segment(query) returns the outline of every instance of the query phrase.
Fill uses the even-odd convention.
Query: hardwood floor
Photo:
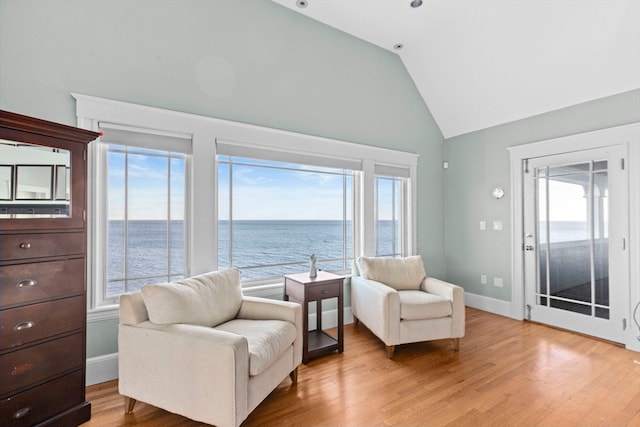
[[[498,426],[575,426],[640,427],[640,354],[611,343],[528,322],[520,322],[467,307],[466,336],[461,340],[459,353],[452,351],[450,340],[397,346],[393,360],[386,359],[383,344],[361,324],[345,326],[345,352],[313,360],[299,369],[297,386],[287,377],[244,422],[243,426]],[[92,403],[92,420],[82,426],[203,426],[198,423],[139,402],[133,415],[124,415],[124,400],[117,392],[117,380],[88,387],[88,398]]]

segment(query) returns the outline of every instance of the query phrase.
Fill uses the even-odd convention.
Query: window
[[[235,267],[241,269],[243,281],[248,282],[281,278],[285,274],[299,272],[308,268],[310,255],[315,254],[318,259],[317,267],[325,270],[342,272],[349,269],[353,255],[353,198],[354,172],[349,170],[220,155],[217,160],[218,168],[218,262],[219,268]]]
[[[376,176],[375,180],[376,196],[375,220],[376,228],[376,256],[391,257],[398,257],[403,256],[404,252],[403,235],[403,215],[404,203],[402,197],[405,179],[397,177]]]
[[[102,124],[104,135],[101,139],[99,153],[104,168],[99,186],[101,193],[98,228],[103,231],[96,240],[98,258],[97,280],[101,285],[97,293],[97,305],[106,305],[115,303],[120,294],[138,290],[146,283],[167,282],[183,278],[187,275],[186,214],[187,171],[188,155],[177,150],[186,148],[184,140],[129,129],[125,130],[120,126]]]
[[[185,267],[184,211],[185,155],[163,151],[108,145],[108,182],[107,191],[108,205],[107,226],[106,299],[114,298],[122,293],[138,290],[144,283],[176,280],[184,277]]]
[[[87,222],[89,243],[88,286],[90,306],[89,321],[117,318],[117,303],[120,292],[137,290],[143,283],[166,281],[233,266],[241,268],[243,280],[257,294],[263,290],[255,285],[268,284],[264,290],[275,289],[285,273],[308,271],[310,254],[316,254],[318,268],[347,273],[354,256],[382,254],[392,256],[413,254],[415,250],[416,193],[415,186],[418,155],[411,153],[340,141],[76,94],[72,94],[75,100],[79,127],[103,132],[104,136],[89,146],[89,213]]]
[[[407,168],[379,163],[374,166],[375,198],[374,220],[375,224],[375,256],[392,257],[406,256],[411,253],[409,238],[410,234],[409,209],[410,205],[409,198],[410,170]]]

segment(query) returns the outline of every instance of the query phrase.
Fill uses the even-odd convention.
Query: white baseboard
[[[465,300],[465,305],[474,308],[495,314],[516,319],[517,320],[523,320],[514,316],[512,313],[512,304],[509,302],[481,295],[465,292],[464,296]]]
[[[86,375],[86,385],[88,386],[116,379],[118,378],[118,353],[104,355],[90,358],[87,359],[86,366],[87,370]]]

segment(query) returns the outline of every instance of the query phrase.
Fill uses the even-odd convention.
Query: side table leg
[[[307,364],[308,360],[308,336],[309,332],[308,315],[308,302],[304,301],[301,303],[303,310],[302,316],[303,318],[303,363]]]
[[[342,288],[343,284],[340,282],[340,291],[338,299],[338,335],[339,348],[338,350],[341,354],[344,350],[344,302]]]

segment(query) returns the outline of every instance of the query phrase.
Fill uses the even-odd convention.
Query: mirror
[[[0,218],[43,218],[70,217],[70,167],[71,159],[69,151],[61,149],[17,142],[0,139]]]
[[[52,187],[53,169],[52,165],[16,165],[16,183],[15,200],[50,200]]]

